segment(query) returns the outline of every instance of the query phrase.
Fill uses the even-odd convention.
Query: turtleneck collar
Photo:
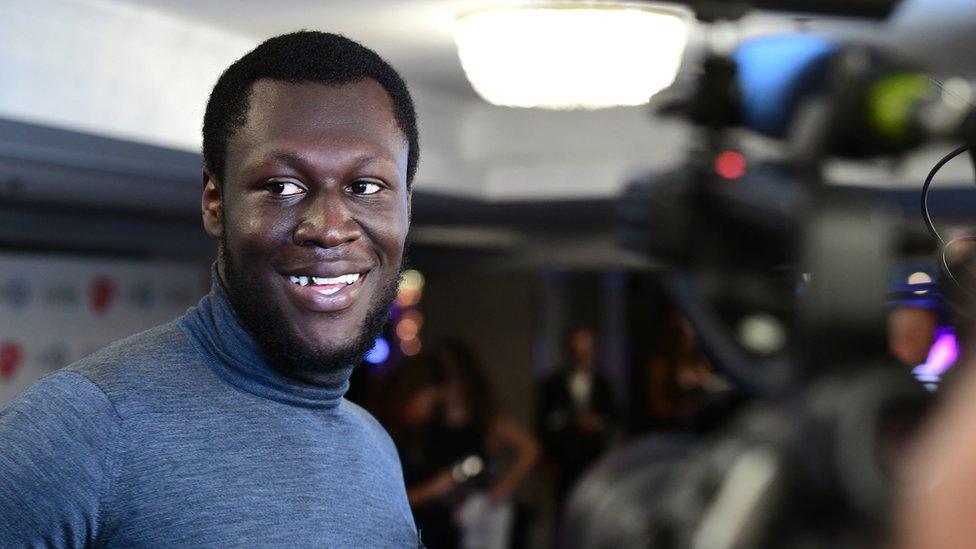
[[[211,269],[212,285],[210,293],[178,320],[180,326],[217,374],[226,381],[240,389],[258,396],[287,404],[312,408],[332,408],[338,405],[348,388],[352,368],[332,381],[325,381],[312,385],[288,378],[275,371],[267,362],[261,352],[258,344],[238,321],[215,266]]]

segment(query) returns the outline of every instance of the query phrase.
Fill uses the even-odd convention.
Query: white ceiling
[[[343,33],[374,48],[405,72],[411,80],[448,93],[471,97],[473,93],[462,74],[450,32],[451,22],[458,13],[487,5],[523,3],[515,0],[329,0],[123,0],[128,3],[159,10],[257,40],[292,30],[309,28]],[[976,34],[976,0],[903,0],[895,15],[883,26],[832,21],[825,23],[813,19],[803,25],[881,42],[918,59],[928,68],[947,74],[964,74],[976,78]],[[761,15],[748,18],[743,23],[743,32],[749,34],[793,27],[797,24],[785,15]]]
[[[280,33],[305,28],[341,32],[377,50],[404,74],[417,99],[423,150],[417,188],[490,200],[608,197],[619,193],[630,174],[641,169],[666,169],[680,163],[689,143],[688,127],[650,117],[644,108],[611,109],[597,112],[551,112],[491,107],[476,97],[462,74],[449,30],[455,14],[487,3],[483,0],[38,0],[0,0],[0,116],[193,150],[199,148],[199,126],[207,93],[221,70],[261,40]],[[830,21],[799,21],[780,15],[760,14],[748,17],[737,30],[744,36],[805,26],[876,42],[911,56],[938,74],[976,77],[976,0],[904,0],[901,10],[885,25]],[[841,170],[837,178],[851,182],[893,186],[917,186],[938,150],[902,165]],[[951,164],[940,180],[967,182],[973,177],[963,162]],[[519,0],[493,0],[494,4]]]
[[[476,98],[461,71],[451,35],[451,24],[456,14],[486,3],[469,0],[290,0],[278,1],[256,0],[123,0],[129,3],[141,5],[200,22],[259,41],[278,34],[299,29],[312,29],[342,33],[376,50],[405,74],[408,80],[449,94]],[[508,0],[494,3],[513,3]]]

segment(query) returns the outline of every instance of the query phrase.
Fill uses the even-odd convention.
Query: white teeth
[[[358,281],[360,273],[341,275],[333,278],[325,277],[317,277],[297,276],[293,275],[289,277],[294,284],[302,286],[307,286],[310,282],[315,285],[336,285],[340,284],[351,285]],[[330,295],[333,291],[324,292]]]
[[[343,284],[350,285],[356,282],[359,278],[359,274],[348,274],[332,278],[322,277],[311,277],[314,284],[317,285],[330,285]]]

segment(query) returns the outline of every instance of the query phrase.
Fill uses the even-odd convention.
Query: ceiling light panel
[[[675,79],[688,38],[689,18],[686,12],[670,8],[601,3],[597,4],[540,4],[473,11],[458,17],[455,22],[454,35],[463,68],[474,89],[486,100],[496,105],[557,109],[592,108],[645,104],[653,94],[670,85]]]

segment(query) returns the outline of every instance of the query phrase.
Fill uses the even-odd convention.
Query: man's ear
[[[222,193],[219,185],[215,179],[205,170],[203,174],[203,189],[201,201],[202,215],[203,224],[206,232],[210,235],[216,238],[220,238],[223,233],[223,213]]]

